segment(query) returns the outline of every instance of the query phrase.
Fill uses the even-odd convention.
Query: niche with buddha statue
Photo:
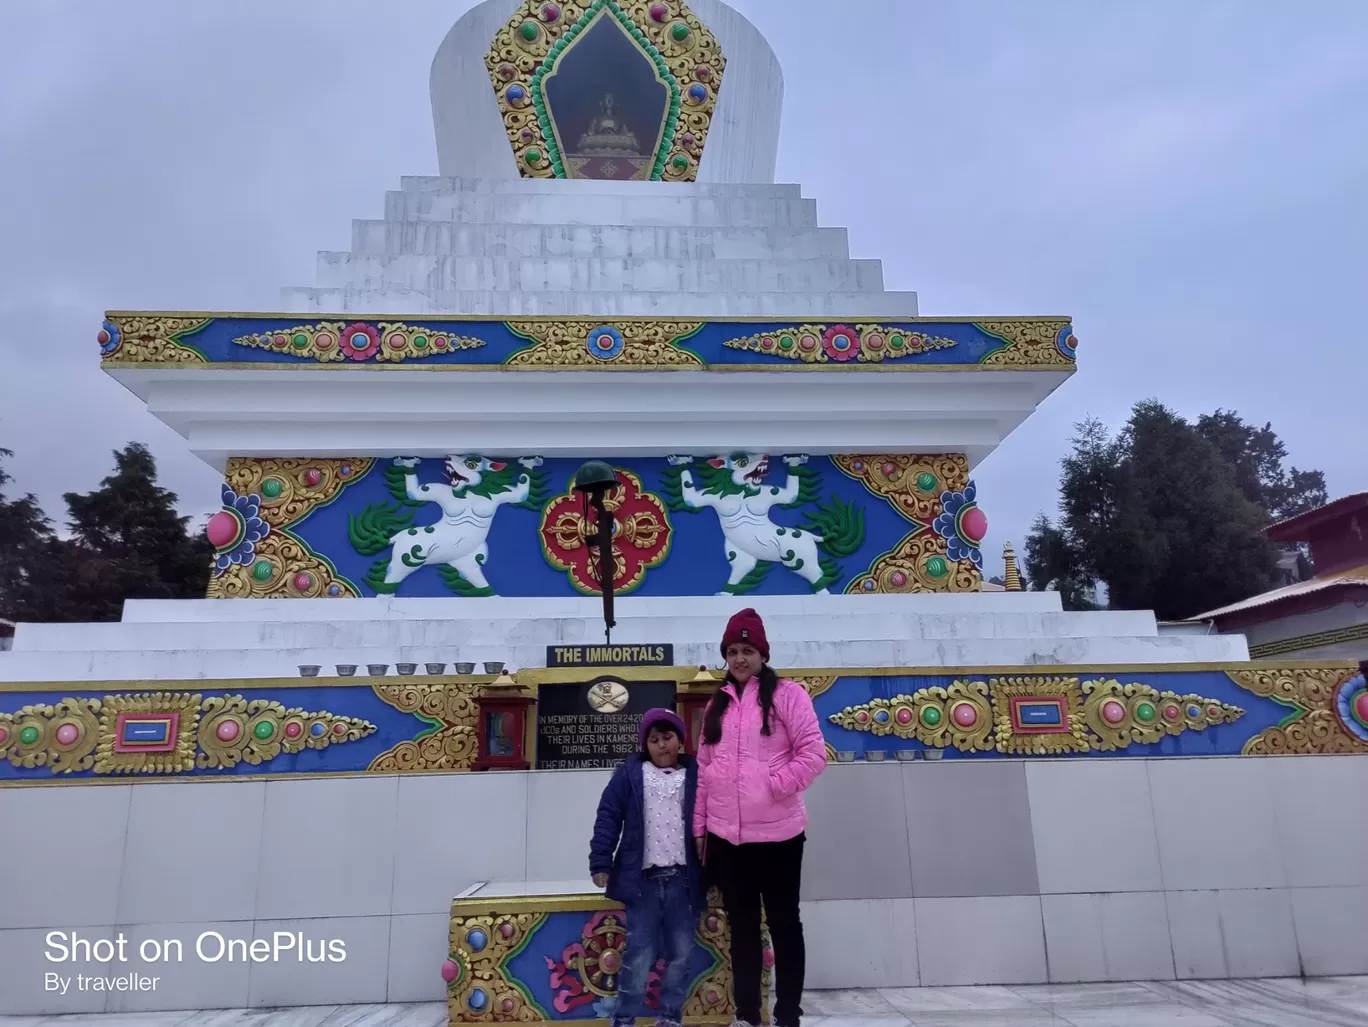
[[[569,178],[615,180],[649,180],[670,116],[670,90],[655,64],[606,8],[566,49],[544,81],[547,111]]]

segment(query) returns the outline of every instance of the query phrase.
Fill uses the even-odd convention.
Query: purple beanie
[[[639,735],[639,745],[641,750],[645,750],[649,733],[652,727],[658,725],[667,726],[673,730],[681,740],[681,744],[687,744],[687,732],[684,722],[674,711],[664,708],[653,708],[644,713],[642,717]]]

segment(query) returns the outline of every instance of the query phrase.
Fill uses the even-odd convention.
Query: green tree
[[[1062,606],[1069,610],[1088,610],[1096,608],[1090,575],[1078,565],[1075,547],[1066,536],[1062,528],[1051,523],[1044,514],[1039,514],[1027,538],[1024,566],[1027,589],[1035,591],[1056,591],[1060,593]]]
[[[115,473],[105,478],[98,489],[86,494],[66,493],[73,550],[53,568],[59,590],[66,592],[70,619],[119,620],[124,600],[201,598],[205,595],[213,549],[203,534],[189,532],[190,517],[177,514],[177,495],[157,485],[155,460],[144,444],[133,443],[114,453]]]
[[[1027,539],[1027,573],[1036,589],[1055,581],[1067,609],[1086,609],[1087,587],[1097,580],[1106,583],[1110,605],[1122,609],[1153,609],[1160,619],[1181,619],[1258,593],[1274,585],[1277,548],[1261,534],[1271,515],[1259,500],[1282,503],[1284,510],[1299,502],[1313,502],[1319,471],[1281,476],[1281,445],[1271,431],[1251,430],[1231,415],[1219,412],[1195,427],[1156,401],[1137,403],[1126,426],[1113,438],[1095,418],[1079,424],[1072,452],[1062,463],[1059,524],[1041,515]],[[1277,458],[1276,468],[1267,462],[1270,452]]]
[[[50,547],[56,540],[50,521],[44,514],[34,495],[27,494],[11,500],[0,492],[0,618],[17,621],[33,619],[29,612],[33,609],[35,583],[41,582],[41,568]],[[12,480],[11,476],[0,465],[0,490]],[[10,458],[14,453],[0,447],[0,458]]]
[[[1303,471],[1294,466],[1285,469],[1286,448],[1267,422],[1261,429],[1245,424],[1236,412],[1219,410],[1211,414],[1200,416],[1195,426],[1198,433],[1214,444],[1234,470],[1236,482],[1247,499],[1263,508],[1272,520],[1282,520],[1326,504],[1328,496],[1323,473],[1319,470]]]

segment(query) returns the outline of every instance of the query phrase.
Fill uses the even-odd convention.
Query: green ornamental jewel
[[[530,20],[523,22],[520,28],[520,32],[524,39],[530,42],[537,38],[539,31],[537,24]]]
[[[414,335],[413,342],[416,349],[425,349],[429,343],[426,335]]]
[[[934,474],[927,472],[922,472],[917,475],[915,480],[916,486],[920,491],[930,493],[935,489],[937,480]]]
[[[794,340],[792,336],[788,335],[782,335],[779,340],[779,345],[781,349],[788,350],[792,348],[794,344]]]
[[[676,22],[672,28],[671,33],[673,39],[677,42],[682,42],[689,37],[690,31],[687,25],[682,22]]]
[[[296,333],[292,338],[292,342],[295,348],[299,348],[301,349],[307,347],[309,340],[307,335],[303,333]]]
[[[270,498],[276,498],[281,495],[283,488],[282,483],[276,478],[267,478],[262,485],[262,492],[265,497]]]
[[[1147,702],[1136,705],[1135,714],[1137,719],[1145,723],[1151,722],[1155,719],[1156,713],[1154,706]]]
[[[253,578],[258,581],[266,581],[272,576],[274,569],[270,561],[262,559],[253,564],[252,573]]]
[[[892,349],[901,349],[904,344],[904,337],[900,334],[894,334],[889,337],[889,344]]]
[[[540,162],[542,158],[541,152],[537,147],[532,147],[527,150],[525,155],[527,163],[532,164],[536,164]]]
[[[22,744],[27,745],[32,745],[39,739],[39,731],[37,727],[30,725],[23,728],[19,734],[19,739]]]
[[[269,721],[262,721],[257,723],[253,730],[253,736],[259,740],[266,740],[272,737],[275,732],[275,726]]]
[[[938,578],[944,577],[948,572],[948,566],[947,562],[943,557],[937,556],[933,556],[927,562],[926,567],[926,571],[931,577]]]
[[[921,711],[920,718],[924,724],[930,727],[935,727],[942,721],[942,713],[938,708],[931,706],[926,706]]]
[[[687,168],[689,164],[688,158],[682,155],[679,155],[674,158],[673,163],[674,167],[681,169]]]

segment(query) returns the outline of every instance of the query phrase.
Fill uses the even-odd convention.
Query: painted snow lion
[[[543,461],[540,457],[521,457],[516,466],[475,455],[447,457],[444,467],[445,482],[420,484],[417,473],[419,458],[397,458],[386,472],[387,486],[395,501],[368,505],[361,514],[349,516],[348,534],[353,546],[361,555],[374,556],[393,546],[391,557],[377,560],[364,579],[379,594],[394,594],[407,577],[422,567],[436,566],[447,587],[459,595],[473,597],[494,595],[482,569],[489,558],[488,535],[499,508],[507,505],[538,510],[547,493],[545,472],[538,470]],[[414,509],[429,503],[439,505],[443,516],[435,524],[412,528]]]
[[[661,493],[672,511],[698,512],[708,507],[716,511],[725,540],[725,552],[731,571],[720,594],[742,594],[758,588],[776,562],[806,580],[815,594],[826,594],[843,573],[837,561],[854,553],[865,539],[864,513],[853,505],[834,498],[829,505],[816,504],[820,482],[818,473],[804,466],[809,458],[800,454],[781,457],[788,471],[783,486],[763,484],[770,465],[770,457],[759,453],[735,453],[729,456],[696,461],[692,456],[669,456],[670,470],[664,474]],[[775,525],[768,516],[772,507],[794,508],[814,504],[800,528]]]

